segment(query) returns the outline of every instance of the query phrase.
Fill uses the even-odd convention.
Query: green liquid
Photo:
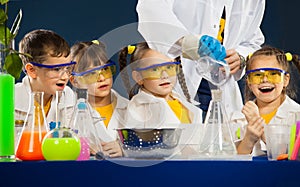
[[[14,155],[14,79],[11,75],[2,73],[0,71],[0,156],[9,156]]]
[[[80,142],[78,139],[72,138],[46,138],[45,140],[44,138],[42,145],[42,149],[43,155],[47,161],[54,160],[76,160],[78,157],[80,153],[81,147]]]

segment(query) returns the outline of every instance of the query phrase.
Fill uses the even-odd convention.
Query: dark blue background
[[[111,0],[107,1],[97,0],[88,0],[84,1],[74,0],[61,0],[57,1],[49,0],[14,0],[9,3],[9,12],[10,22],[15,17],[20,7],[23,11],[23,18],[20,30],[15,42],[18,44],[19,40],[29,31],[40,28],[53,30],[65,38],[71,45],[78,41],[96,39],[110,31],[119,27],[132,23],[137,22],[137,15],[135,8],[137,0]],[[300,54],[299,35],[299,30],[295,29],[299,23],[297,19],[300,5],[300,1],[291,1],[273,0],[266,2],[266,9],[264,18],[261,27],[266,39],[265,44],[271,45],[296,54]],[[296,83],[300,81],[299,74],[296,73],[293,77]]]

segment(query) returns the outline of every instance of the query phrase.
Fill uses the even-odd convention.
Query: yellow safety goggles
[[[261,68],[257,69],[246,71],[246,75],[248,80],[250,84],[258,84],[262,83],[265,77],[267,78],[268,82],[269,82],[274,84],[283,82],[284,77],[287,73],[283,70],[275,68]]]
[[[180,62],[164,62],[164,63],[152,65],[147,67],[141,68],[136,68],[135,70],[140,72],[143,78],[146,79],[160,79],[162,75],[162,72],[166,72],[167,73],[169,77],[176,76],[179,70],[179,66]]]
[[[102,66],[99,66],[89,70],[82,72],[78,73],[76,72],[72,72],[72,75],[82,84],[92,84],[98,81],[99,80],[99,76],[101,75],[106,79],[110,78],[114,75],[116,71],[116,67],[115,62],[111,61],[109,61],[109,63]]]

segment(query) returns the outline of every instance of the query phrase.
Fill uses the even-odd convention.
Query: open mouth
[[[159,86],[166,86],[170,85],[170,82],[167,82],[159,84]]]
[[[60,87],[62,87],[66,84],[62,83],[57,83],[56,85]]]
[[[108,87],[108,85],[102,85],[98,87],[100,89],[104,89]]]
[[[259,88],[259,90],[263,93],[268,93],[273,91],[274,89],[274,87],[262,87],[264,88]]]

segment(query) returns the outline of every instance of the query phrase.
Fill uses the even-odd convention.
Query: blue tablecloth
[[[4,162],[0,163],[0,187],[23,186],[29,187],[38,186],[43,187],[50,186],[55,187],[62,186],[66,187],[85,186],[132,186],[150,187],[161,186],[256,186],[291,186],[295,187],[300,186],[300,162],[296,161],[269,161],[265,157],[261,158],[254,158],[253,161],[213,160],[170,160],[166,161],[160,160],[139,160],[121,159],[117,161],[113,160],[67,161],[50,161]],[[145,167],[131,167],[140,165]]]

